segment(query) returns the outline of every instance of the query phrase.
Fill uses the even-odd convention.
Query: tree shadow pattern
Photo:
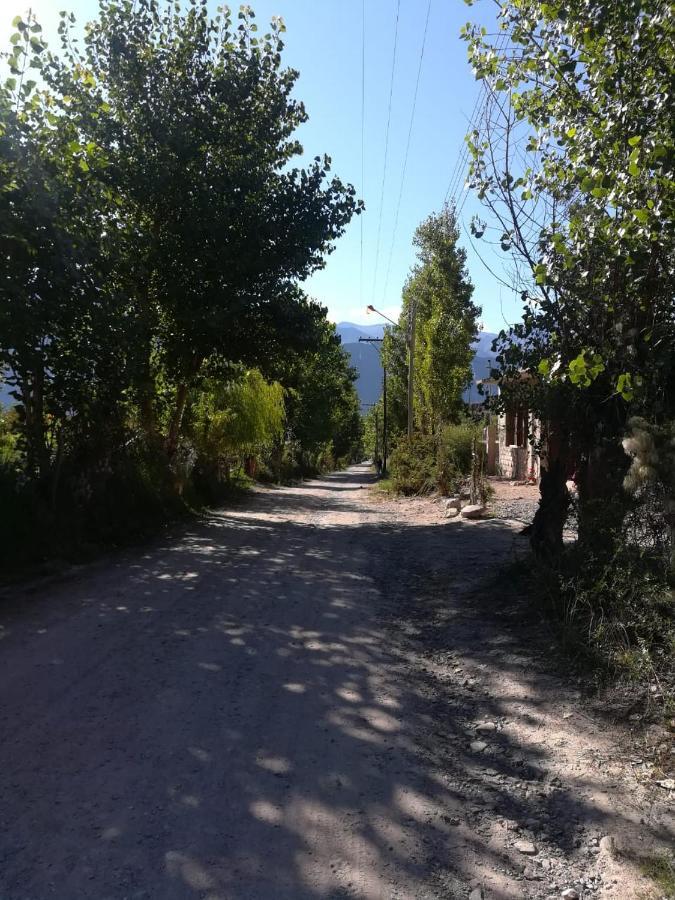
[[[575,786],[550,780],[547,753],[538,745],[519,746],[503,728],[491,736],[492,754],[471,750],[471,730],[477,722],[503,719],[504,695],[490,687],[506,677],[529,678],[526,715],[537,716],[542,668],[533,655],[542,639],[519,628],[517,610],[497,613],[475,589],[513,549],[513,531],[499,523],[414,526],[365,515],[354,490],[372,480],[365,467],[324,480],[319,499],[308,485],[260,494],[250,508],[216,512],[181,536],[82,575],[54,589],[48,603],[5,608],[0,646],[5,674],[0,691],[0,794],[3,828],[0,838],[0,896],[5,900],[158,898],[225,900],[305,900],[351,898],[405,900],[467,896],[476,873],[505,872],[508,884],[490,897],[545,896],[544,887],[523,881],[522,866],[476,824],[485,808],[527,830],[533,821],[554,823],[547,837],[560,854],[573,852],[579,822],[597,821],[603,814],[582,798],[589,776],[582,772]]]

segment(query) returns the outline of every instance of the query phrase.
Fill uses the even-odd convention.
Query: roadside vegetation
[[[473,218],[473,238],[498,244],[510,260],[514,278],[505,286],[521,294],[523,321],[498,337],[495,376],[502,388],[498,408],[524,404],[543,424],[541,502],[532,527],[535,589],[548,597],[566,630],[603,670],[644,684],[663,701],[672,696],[675,631],[673,621],[675,476],[674,433],[675,403],[674,231],[672,104],[673,47],[663,48],[660,36],[672,28],[672,9],[655,2],[601,4],[504,1],[498,4],[498,35],[468,24],[464,33],[475,75],[485,83],[488,96],[483,116],[467,137],[471,158],[469,182],[486,206],[486,216]],[[573,515],[578,538],[565,544],[563,533]]]
[[[324,308],[303,294],[297,284],[321,266],[360,205],[353,189],[331,173],[330,158],[317,156],[304,170],[292,164],[302,150],[294,134],[308,116],[294,92],[298,73],[282,66],[284,22],[277,18],[261,34],[250,8],[210,15],[205,1],[192,3],[186,9],[147,1],[102,0],[98,16],[77,43],[74,16],[62,14],[59,49],[47,47],[35,17],[17,17],[7,56],[10,75],[0,87],[0,375],[11,392],[12,404],[0,417],[0,566],[7,568],[135,537],[185,510],[216,501],[248,475],[283,480],[359,458],[362,428],[351,370]]]
[[[521,297],[523,320],[497,337],[493,374],[501,395],[489,403],[493,413],[524,406],[542,429],[529,435],[542,454],[541,501],[531,529],[532,558],[528,570],[534,593],[545,599],[574,645],[601,672],[642,685],[651,698],[672,705],[675,651],[675,272],[675,202],[672,80],[675,69],[673,43],[662,40],[675,26],[672,6],[651,0],[604,3],[499,0],[496,33],[469,23],[463,30],[471,65],[487,97],[466,138],[470,157],[468,182],[486,209],[470,223],[473,242],[488,242],[505,253],[504,287]],[[384,348],[389,369],[390,468],[392,484],[400,493],[451,492],[480,464],[480,425],[462,404],[478,317],[452,206],[420,225],[415,240],[420,258],[403,290],[403,310],[398,327],[390,330]],[[407,368],[412,310],[416,312],[413,438],[406,437]],[[372,446],[372,420],[365,431]]]
[[[467,137],[471,154],[470,183],[486,206],[486,219],[472,221],[474,238],[497,241],[512,263],[514,275],[510,288],[521,293],[523,322],[500,335],[495,349],[503,403],[524,403],[543,422],[546,440],[541,502],[533,525],[532,546],[541,580],[563,620],[609,671],[637,679],[665,700],[672,695],[674,658],[675,516],[675,313],[675,204],[672,79],[675,68],[673,44],[662,39],[673,27],[673,7],[650,0],[590,4],[503,0],[498,4],[500,33],[496,37],[471,24],[465,30],[471,64],[489,92],[484,118]],[[572,512],[578,528],[578,540],[566,546],[562,533]],[[573,504],[567,483],[573,478],[578,494]]]
[[[418,259],[403,288],[401,313],[397,327],[388,330],[383,347],[384,360],[388,371],[388,443],[392,449],[389,467],[393,489],[405,496],[439,490],[444,494],[456,492],[471,474],[477,457],[482,460],[482,424],[469,415],[461,395],[471,379],[472,343],[477,334],[480,309],[472,301],[473,288],[466,266],[466,252],[459,244],[459,228],[455,210],[445,205],[439,213],[431,215],[417,228],[414,239]],[[381,402],[367,414],[365,435],[366,447],[373,454],[384,438],[381,433],[375,434],[375,422],[384,422]],[[413,396],[412,400],[413,434],[408,438],[408,377],[410,329],[413,316],[415,321]]]

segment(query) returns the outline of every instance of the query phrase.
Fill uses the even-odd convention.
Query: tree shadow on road
[[[549,846],[562,857],[573,852],[581,824],[602,824],[606,814],[586,799],[594,777],[585,767],[567,784],[550,777],[550,752],[541,743],[518,741],[506,723],[504,680],[527,685],[527,697],[517,696],[524,716],[535,717],[542,701],[542,637],[476,602],[476,588],[511,551],[514,533],[507,526],[360,524],[319,527],[274,519],[327,506],[294,490],[257,499],[254,510],[215,514],[174,543],[154,548],[131,564],[121,561],[113,579],[86,578],[70,589],[69,609],[46,639],[44,667],[67,629],[79,628],[80,645],[45,673],[31,670],[1,723],[12,726],[13,740],[2,744],[3,808],[14,824],[0,841],[4,864],[0,894],[14,900],[24,896],[61,897],[208,898],[212,900],[286,900],[463,897],[472,878],[499,874],[491,897],[545,897],[545,885],[523,879],[523,858],[494,838],[497,819],[535,839],[543,830]],[[476,747],[477,723],[495,724]]]

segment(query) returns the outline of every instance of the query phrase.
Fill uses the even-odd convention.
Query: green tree
[[[282,380],[288,390],[287,404],[289,432],[292,440],[297,442],[304,466],[310,469],[316,467],[318,458],[327,453],[335,462],[342,456],[353,462],[361,453],[362,426],[354,383],[356,376],[333,325],[324,318],[320,342],[316,349],[298,358]]]
[[[292,96],[298,73],[281,65],[283,22],[274,18],[268,32],[259,36],[251,8],[243,5],[235,22],[227,7],[211,18],[206,0],[195,0],[184,13],[177,4],[140,0],[133,4],[119,0],[101,0],[99,17],[87,27],[82,52],[71,39],[71,23],[63,17],[63,62],[53,58],[45,73],[59,99],[61,114],[75,118],[84,140],[101,147],[106,159],[105,182],[119,203],[135,248],[127,261],[126,286],[134,295],[143,347],[136,387],[148,429],[152,431],[156,368],[161,367],[175,392],[166,426],[166,446],[170,455],[175,451],[191,386],[198,378],[204,361],[213,357],[262,367],[281,346],[311,344],[314,317],[294,285],[321,265],[357,208],[353,188],[329,176],[330,159],[317,157],[306,170],[290,165],[302,149],[294,134],[307,117],[302,103]]]
[[[478,330],[477,319],[481,311],[472,301],[473,288],[466,267],[466,251],[458,245],[459,232],[455,211],[446,205],[440,213],[431,215],[417,228],[414,239],[418,260],[403,289],[403,305],[399,327],[392,332],[386,350],[392,375],[392,420],[402,429],[403,412],[406,408],[405,339],[412,307],[416,321],[414,397],[414,413],[416,425],[427,433],[435,434],[442,425],[456,419],[462,408],[461,394],[471,379],[472,344]]]
[[[469,137],[472,184],[491,212],[490,222],[473,221],[476,237],[493,234],[518,265],[513,287],[523,293],[523,324],[501,337],[498,360],[508,389],[508,374],[525,369],[534,375],[527,402],[558,431],[549,445],[548,498],[538,517],[544,526],[548,509],[557,523],[541,546],[549,554],[562,549],[562,506],[568,503],[563,481],[575,468],[581,491],[581,529],[587,535],[603,536],[609,550],[622,517],[621,485],[629,462],[619,446],[629,418],[637,414],[652,423],[673,419],[675,412],[674,316],[675,232],[672,225],[675,209],[672,77],[675,52],[672,42],[662,38],[673,30],[673,6],[653,0],[619,0],[612,2],[500,0],[497,15],[509,49],[475,25],[464,29],[476,77],[486,80],[489,99],[483,121]]]
[[[131,332],[124,314],[126,304],[108,281],[116,218],[98,176],[103,162],[95,146],[81,143],[73,120],[54,111],[54,97],[46,90],[38,90],[31,71],[41,69],[45,48],[39,25],[32,16],[25,21],[18,17],[9,60],[11,75],[0,87],[0,251],[4,261],[0,277],[0,360],[18,408],[17,428],[26,457],[26,474],[42,483],[58,478],[59,464],[67,447],[93,438],[102,425],[112,430],[120,418],[115,412],[119,395],[126,383],[126,352]]]
[[[63,534],[117,536],[129,519],[153,524],[181,506],[179,495],[196,459],[216,459],[230,441],[243,452],[281,442],[279,424],[285,406],[276,382],[287,373],[321,366],[318,357],[325,353],[327,368],[343,366],[333,385],[326,375],[334,410],[323,432],[330,449],[345,452],[358,428],[352,387],[345,362],[325,338],[325,310],[305,296],[298,284],[321,265],[360,205],[352,188],[330,174],[330,159],[317,157],[303,169],[294,164],[302,150],[295,133],[306,120],[304,106],[294,97],[297,73],[281,64],[283,23],[278,19],[259,37],[251,9],[243,6],[236,21],[227,9],[210,17],[205,0],[185,4],[142,0],[101,0],[98,18],[88,25],[81,44],[74,37],[75,16],[62,14],[60,52],[49,53],[35,19],[17,17],[7,59],[11,75],[0,87],[0,369],[16,400],[16,413],[3,423],[2,445],[12,448],[12,466],[3,470],[3,490],[23,517],[22,534],[36,530],[35,546],[48,550]],[[297,416],[296,425],[312,445],[312,423]],[[322,404],[306,402],[307,416]],[[243,381],[234,375],[257,369]]]
[[[218,379],[206,379],[201,386],[198,398],[192,405],[189,412],[189,430],[197,455],[197,467],[215,485],[228,476],[231,466],[249,457],[255,457],[268,450],[283,436],[285,420],[284,393],[282,386],[278,382],[267,383],[259,371],[254,369],[229,382]]]

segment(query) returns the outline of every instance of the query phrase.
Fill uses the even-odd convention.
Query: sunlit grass
[[[675,857],[671,854],[663,853],[647,859],[643,859],[640,866],[642,873],[654,882],[661,896],[669,898],[675,898]]]

